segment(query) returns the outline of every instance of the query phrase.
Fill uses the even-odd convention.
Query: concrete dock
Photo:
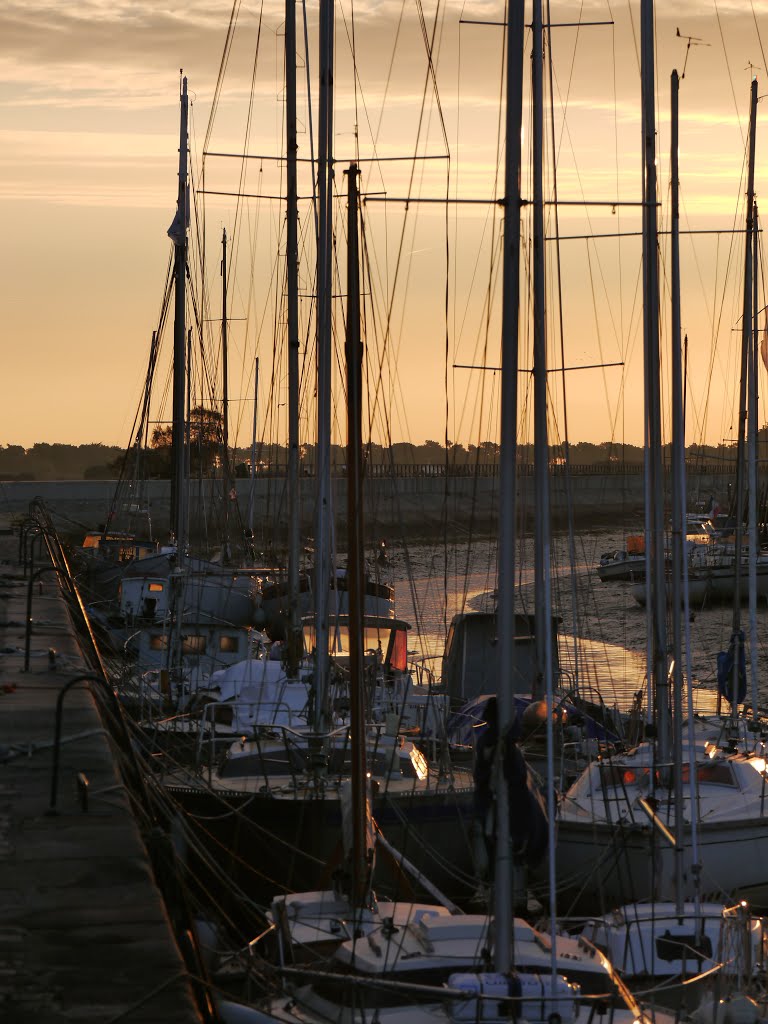
[[[183,1024],[201,1021],[183,958],[176,943],[143,839],[121,776],[119,752],[106,731],[97,700],[85,682],[73,686],[64,698],[56,813],[50,813],[56,702],[65,683],[87,671],[53,572],[34,583],[29,672],[24,671],[27,583],[17,562],[19,537],[8,533],[0,530],[0,1022],[54,1024],[61,1022]]]

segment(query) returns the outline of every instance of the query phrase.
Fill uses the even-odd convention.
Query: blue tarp
[[[745,643],[745,636],[743,631],[732,634],[728,650],[717,654],[717,669],[718,691],[732,705],[742,703],[746,696],[747,683],[746,678]],[[736,700],[733,699],[733,681],[735,652],[737,639],[738,641],[738,663]]]

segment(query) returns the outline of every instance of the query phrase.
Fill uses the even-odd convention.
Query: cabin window
[[[150,583],[148,587],[149,592],[162,592],[164,588],[162,583]]]
[[[697,765],[696,772],[697,780],[702,783],[735,787],[736,785],[730,765],[720,762],[711,762]],[[690,773],[688,763],[683,766],[683,781],[688,782]]]
[[[168,648],[168,638],[167,634],[152,635],[149,642],[150,649],[154,651],[166,651]]]
[[[400,671],[405,671],[407,666],[407,634],[405,630],[395,630],[394,634],[390,659],[390,666],[394,669]]]
[[[601,764],[600,769],[601,784],[605,787],[610,788],[649,784],[651,771],[649,767],[634,769],[611,764]],[[696,769],[696,778],[701,783],[734,787],[736,783],[731,768],[728,764],[719,762],[700,763]],[[684,784],[688,784],[690,777],[690,764],[686,763],[682,765],[682,780]],[[661,772],[657,769],[654,774],[654,780],[657,787],[661,782]]]
[[[182,637],[182,650],[184,654],[201,654],[205,652],[206,648],[206,638],[202,635],[186,635]]]
[[[236,653],[238,650],[238,639],[236,636],[228,635],[221,635],[219,638],[219,651],[225,653]]]

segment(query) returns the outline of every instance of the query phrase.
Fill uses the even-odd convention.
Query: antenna
[[[687,40],[687,43],[685,57],[683,68],[681,75],[681,80],[685,78],[685,74],[689,53],[691,46],[701,45],[702,46],[708,46],[712,45],[700,38],[682,34],[678,28],[676,28],[676,37]]]

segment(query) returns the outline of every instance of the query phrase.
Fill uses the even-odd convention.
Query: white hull
[[[570,820],[559,822],[556,853],[558,881],[570,892],[578,892],[584,895],[600,893],[606,906],[615,906],[638,900],[675,898],[675,851],[647,824],[610,824],[591,821],[577,822]],[[699,825],[699,858],[702,865],[701,890],[704,898],[716,899],[725,893],[734,896],[768,885],[768,801],[764,816]],[[686,826],[684,837],[685,848],[682,857],[684,896],[693,897],[693,875],[691,870],[690,827]]]

